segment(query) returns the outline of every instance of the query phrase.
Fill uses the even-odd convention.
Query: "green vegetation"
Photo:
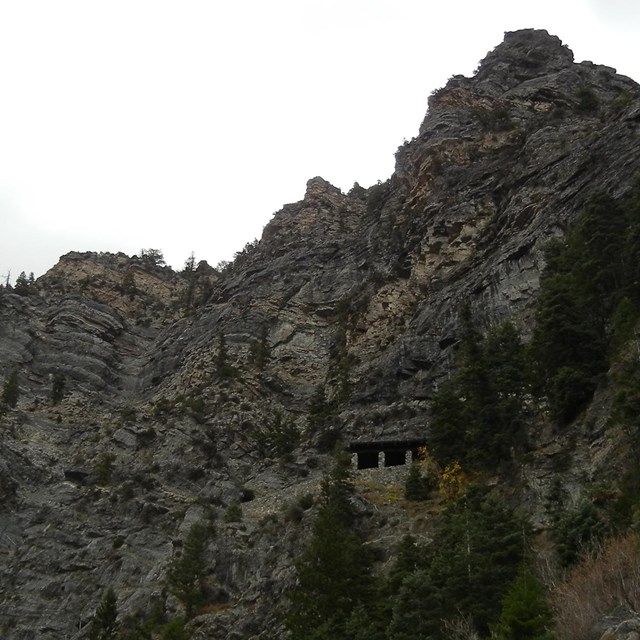
[[[225,335],[222,331],[219,336],[218,346],[214,361],[215,371],[218,378],[223,379],[229,379],[234,377],[238,371],[230,364],[228,350],[227,348]]]
[[[265,369],[270,357],[270,347],[268,341],[268,327],[263,324],[260,329],[259,337],[252,342],[250,349],[250,354],[251,360],[261,372]]]
[[[253,436],[259,454],[263,456],[273,456],[287,458],[295,449],[299,445],[301,438],[300,431],[293,420],[285,416],[281,412],[276,411],[273,417],[265,427],[256,430]]]
[[[115,461],[115,454],[106,451],[105,453],[101,454],[95,464],[94,468],[94,472],[97,484],[104,487],[110,483]]]
[[[322,385],[316,388],[310,399],[307,410],[307,423],[310,433],[316,438],[317,444],[317,448],[322,452],[331,452],[334,448],[339,437],[339,432],[334,424],[335,417],[335,406],[327,400],[325,387]]]
[[[191,618],[196,607],[202,604],[204,600],[203,584],[204,572],[204,552],[207,545],[209,533],[206,525],[202,523],[194,523],[190,529],[179,556],[174,557],[168,572],[168,581],[169,589],[182,603],[185,608],[185,612],[187,619]]]
[[[166,264],[162,251],[157,249],[150,248],[148,249],[140,249],[140,259],[142,263],[148,266],[154,267],[161,266],[165,266]]]
[[[58,372],[53,375],[52,381],[51,398],[52,403],[55,405],[59,404],[64,398],[66,384],[66,380],[64,374]]]
[[[464,308],[461,316],[462,334],[456,358],[456,372],[451,382],[442,386],[434,398],[432,406],[431,438],[430,443],[437,460],[442,466],[459,460],[467,468],[495,468],[509,457],[511,449],[523,448],[525,444],[524,415],[524,397],[528,389],[524,347],[513,325],[506,323],[491,330],[484,340],[473,324],[469,308]]]
[[[637,233],[640,217],[637,193],[625,208],[606,194],[597,193],[591,198],[565,242],[555,241],[549,244],[546,253],[546,267],[542,275],[531,353],[553,416],[559,425],[566,425],[574,419],[590,401],[597,386],[604,378],[611,356],[630,333],[637,317],[638,295],[636,281],[636,265],[631,257],[637,254]]]
[[[523,566],[514,582],[504,597],[502,603],[502,611],[497,625],[492,628],[492,637],[498,640],[552,640],[553,636],[550,631],[552,624],[551,610],[548,604],[544,587],[538,579],[527,567]]]
[[[118,630],[119,626],[117,620],[118,616],[117,605],[117,599],[114,590],[108,587],[95,613],[91,623],[88,638],[90,640],[112,640],[118,637]]]
[[[3,387],[2,395],[1,399],[3,404],[11,408],[15,408],[17,404],[20,394],[18,375],[16,371],[14,371],[6,378]]]
[[[358,615],[359,607],[366,607],[371,620],[373,606],[375,602],[375,586],[371,571],[372,560],[370,551],[364,544],[364,540],[354,527],[355,515],[351,501],[353,490],[350,474],[350,457],[340,451],[336,457],[333,468],[323,479],[319,509],[314,522],[311,540],[296,565],[298,587],[290,593],[286,621],[292,640],[299,640],[331,638],[348,638],[348,623],[353,615]]]
[[[17,278],[13,289],[14,293],[22,296],[26,296],[31,294],[35,289],[35,280],[33,272],[31,272],[28,278],[23,270]]]
[[[410,466],[405,482],[405,486],[404,495],[407,500],[427,500],[431,491],[435,486],[434,478],[427,474],[423,474],[421,464],[417,462],[413,462]]]
[[[227,507],[224,518],[225,522],[230,523],[234,523],[241,522],[243,517],[242,509],[239,504],[232,504]]]

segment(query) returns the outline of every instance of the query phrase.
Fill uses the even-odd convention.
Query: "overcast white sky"
[[[0,275],[34,271],[39,277],[66,251],[123,251],[131,255],[143,248],[161,248],[169,264],[180,269],[191,252],[214,265],[260,235],[265,224],[282,205],[302,198],[308,178],[319,175],[347,191],[356,180],[365,187],[392,174],[395,148],[415,135],[425,114],[428,94],[456,73],[471,75],[480,58],[502,41],[504,31],[530,27],[545,28],[573,49],[577,62],[585,59],[608,65],[640,81],[640,2],[636,0],[483,0],[236,0],[0,0]]]

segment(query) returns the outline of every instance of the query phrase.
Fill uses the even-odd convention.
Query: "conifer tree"
[[[487,633],[489,623],[495,623],[499,616],[501,600],[508,586],[516,576],[523,554],[523,524],[499,497],[476,488],[469,491],[465,497],[449,506],[440,525],[436,530],[431,548],[432,552],[428,571],[433,588],[438,590],[441,604],[440,619],[453,618],[460,613],[471,617],[477,630],[482,633]]]
[[[408,500],[427,500],[431,487],[428,478],[424,476],[421,472],[420,466],[417,462],[413,462],[410,466],[405,482],[404,496]]]
[[[215,358],[215,367],[216,373],[219,378],[232,378],[235,371],[231,364],[230,366],[225,334],[220,331],[217,352]]]
[[[502,603],[502,610],[498,624],[492,627],[492,637],[496,640],[551,640],[550,628],[552,623],[551,611],[545,596],[544,588],[538,579],[527,567],[523,566],[511,587],[504,597]]]
[[[117,599],[114,590],[110,587],[106,591],[96,611],[91,624],[88,636],[89,640],[112,640],[116,638],[118,633],[118,624],[117,619],[118,615],[117,606]]]
[[[443,608],[442,593],[434,584],[429,571],[421,570],[410,574],[405,578],[393,608],[392,618],[388,630],[388,640],[422,640],[442,637],[439,634]]]
[[[260,371],[264,371],[270,356],[270,351],[268,341],[268,330],[267,326],[263,324],[260,328],[259,338],[254,340],[250,348],[250,354],[253,362]]]
[[[357,607],[371,605],[374,600],[374,582],[371,572],[371,557],[360,536],[353,527],[355,515],[351,503],[353,488],[350,475],[350,458],[345,452],[338,452],[333,467],[323,480],[321,492],[321,504],[313,525],[312,537],[300,560],[296,565],[298,580],[298,587],[289,594],[289,603],[286,620],[292,640],[338,639],[347,638],[347,625]]]
[[[206,526],[202,523],[194,523],[190,529],[183,546],[181,555],[173,560],[168,575],[169,589],[182,602],[185,607],[187,619],[192,616],[194,608],[202,602],[203,597],[202,580],[204,576],[204,553],[207,544],[208,534]]]
[[[59,372],[53,375],[52,383],[51,398],[53,405],[60,403],[64,397],[65,387],[65,375]]]
[[[13,371],[6,379],[3,387],[2,398],[3,403],[12,408],[16,407],[20,394],[20,392],[17,372]]]

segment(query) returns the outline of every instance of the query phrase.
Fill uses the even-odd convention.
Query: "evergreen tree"
[[[65,378],[64,374],[58,372],[53,375],[52,383],[51,398],[53,404],[55,405],[60,403],[64,397],[65,387]]]
[[[394,604],[392,618],[388,630],[388,640],[429,640],[442,637],[440,631],[443,608],[447,604],[443,602],[441,592],[434,584],[429,571],[422,570],[410,574],[406,577]]]
[[[147,265],[152,267],[161,266],[165,266],[166,264],[162,251],[157,249],[150,248],[148,249],[140,249],[140,255],[141,261]]]
[[[454,385],[450,383],[442,386],[435,395],[431,406],[430,445],[435,457],[442,466],[460,460],[464,460],[466,455],[465,438],[467,419],[464,404]]]
[[[427,477],[423,476],[419,463],[413,462],[410,466],[405,482],[404,495],[407,500],[426,500],[432,487]]]
[[[233,377],[235,372],[234,368],[230,365],[225,335],[222,331],[219,335],[218,349],[215,358],[215,369],[218,377],[224,379]]]
[[[468,492],[467,496],[450,506],[443,515],[443,520],[435,532],[429,568],[429,576],[434,589],[438,591],[441,604],[440,619],[451,619],[460,614],[470,617],[479,632],[486,633],[489,624],[497,621],[500,610],[500,604],[506,589],[516,576],[523,554],[523,524],[500,498],[477,488]]]
[[[557,551],[560,563],[564,568],[573,565],[587,552],[591,550],[609,534],[611,533],[609,520],[590,502],[585,500],[556,523],[554,531],[557,544]]]
[[[549,630],[552,624],[551,610],[546,600],[544,588],[540,582],[530,570],[523,566],[511,587],[504,597],[502,603],[502,610],[499,621],[492,629],[492,637],[496,640],[550,640],[551,636]]]
[[[624,282],[624,250],[627,221],[625,213],[619,204],[608,194],[600,192],[592,195],[586,205],[576,225],[571,241],[578,246],[576,252],[578,259],[574,265],[579,285],[583,290],[590,303],[590,314],[599,317],[599,322],[604,324],[615,307]]]
[[[13,409],[17,404],[20,394],[18,375],[14,370],[6,379],[3,387],[2,398],[2,402]]]
[[[252,342],[250,349],[251,358],[253,362],[260,371],[264,371],[270,356],[270,350],[268,342],[268,330],[267,326],[263,324],[260,328],[260,333],[258,338]]]
[[[117,619],[118,615],[117,606],[117,599],[114,591],[110,586],[105,593],[96,611],[91,624],[88,636],[89,640],[112,640],[116,638],[118,633],[118,624]]]
[[[536,318],[531,347],[531,352],[537,365],[539,377],[544,381],[542,391],[547,395],[552,413],[559,424],[565,424],[573,420],[591,398],[597,384],[598,377],[606,368],[606,356],[607,344],[600,319],[595,320],[591,310],[594,304],[576,273],[576,265],[580,264],[580,245],[570,238],[567,247],[553,242],[548,251],[547,266],[541,278],[541,287],[537,303]]]
[[[20,274],[16,280],[14,288],[14,292],[19,295],[24,296],[29,295],[32,291],[35,284],[35,280],[33,272],[30,275],[28,279],[26,274],[23,270]]]
[[[351,501],[353,490],[350,474],[350,459],[346,453],[338,452],[333,467],[324,478],[322,483],[320,508],[314,521],[312,537],[300,560],[296,565],[298,580],[298,587],[289,594],[289,603],[286,621],[293,640],[325,639],[329,638],[342,639],[347,637],[347,625],[358,606],[371,606],[374,602],[375,591],[371,568],[371,555],[353,526],[355,517]]]
[[[417,543],[415,538],[411,535],[407,534],[402,539],[399,546],[396,559],[387,576],[384,590],[387,595],[397,595],[403,582],[406,577],[417,570],[426,568],[425,559],[425,552]]]
[[[204,552],[206,548],[208,537],[207,527],[202,523],[194,523],[190,529],[183,546],[181,555],[173,560],[169,569],[168,578],[169,587],[172,593],[182,602],[185,607],[187,619],[191,617],[195,608],[203,602],[203,591],[202,582],[204,575]]]
[[[472,468],[495,468],[501,461],[509,459],[511,448],[523,446],[525,440],[524,421],[524,401],[529,375],[523,346],[515,328],[509,322],[492,329],[485,340],[474,327],[469,309],[465,307],[461,315],[462,336],[456,358],[456,369],[452,382],[442,386],[432,402],[431,443],[435,456],[442,465],[459,461]]]
[[[324,385],[319,385],[315,390],[309,401],[308,408],[307,426],[311,434],[317,436],[317,446],[320,451],[325,452],[329,452],[333,450],[339,437],[339,432],[332,424],[334,416],[333,406],[327,400]]]

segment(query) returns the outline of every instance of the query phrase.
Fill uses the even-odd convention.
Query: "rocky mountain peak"
[[[514,86],[520,82],[543,75],[547,75],[570,67],[574,60],[573,52],[556,36],[551,35],[545,30],[525,29],[512,32],[506,32],[503,42],[494,49],[481,61],[475,78],[480,81],[492,79],[505,87]]]
[[[306,190],[304,200],[312,200],[317,199],[323,196],[338,196],[342,195],[341,190],[319,176],[315,176],[307,181]]]

